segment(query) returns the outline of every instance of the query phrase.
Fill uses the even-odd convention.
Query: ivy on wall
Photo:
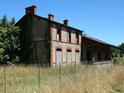
[[[50,62],[51,54],[51,47],[50,32],[50,23],[47,21],[43,21],[45,25],[44,38],[43,45],[44,49],[38,50],[38,46],[39,48],[38,44],[39,42],[33,41],[33,32],[32,27],[34,23],[33,23],[32,16],[31,16],[27,14],[21,21],[21,22],[18,23],[20,24],[16,24],[20,26],[21,30],[20,39],[21,37],[21,54],[20,52],[21,57],[21,61],[24,62],[28,62],[26,63],[33,61],[39,62],[41,61],[43,62],[45,58],[45,61]],[[39,54],[38,56],[38,51],[41,51],[41,57]],[[42,46],[42,42],[39,43],[41,43]]]
[[[21,30],[20,33],[20,37],[21,43],[20,41],[21,45],[21,53],[20,51],[21,62],[29,63],[27,62],[29,61],[33,50],[31,48],[33,36],[32,33],[32,16],[28,15],[27,15],[21,20],[22,21],[17,24],[17,26],[18,24]]]
[[[47,61],[48,62],[50,62],[51,54],[51,46],[50,33],[50,23],[49,22],[45,22],[45,32],[44,43],[44,47],[46,51],[45,53]]]

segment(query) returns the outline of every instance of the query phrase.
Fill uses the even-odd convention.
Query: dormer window
[[[57,41],[61,41],[61,29],[58,29],[57,32]]]
[[[67,33],[68,37],[67,40],[70,44],[71,42],[71,31],[68,31]]]
[[[80,34],[76,33],[76,43],[79,44],[79,35]]]

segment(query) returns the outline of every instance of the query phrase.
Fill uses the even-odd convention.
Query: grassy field
[[[62,67],[61,74],[61,78],[59,73],[60,73],[58,68],[40,68],[40,86],[38,86],[38,68],[35,66],[10,66],[6,67],[6,81],[7,87],[6,85],[7,93],[124,93],[124,67],[123,65],[119,65],[102,67],[96,67],[92,66],[92,67],[89,66],[86,71],[86,67],[83,65],[80,66],[78,65],[75,70],[74,66]],[[4,69],[1,65],[0,70],[0,93],[4,93]]]

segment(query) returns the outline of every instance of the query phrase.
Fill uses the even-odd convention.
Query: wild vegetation
[[[6,87],[7,93],[124,93],[124,69],[123,62],[122,62],[117,65],[113,65],[101,67],[96,67],[88,65],[86,69],[86,66],[84,65],[77,65],[75,70],[74,67],[75,66],[71,66],[63,67],[61,68],[61,72],[60,74],[60,70],[57,67],[53,68],[48,68],[50,67],[45,68],[41,67],[39,71],[37,66],[15,66],[17,65],[7,66],[6,69]],[[4,91],[4,67],[0,67],[0,93],[3,93]],[[40,80],[38,83],[38,73],[40,70]],[[76,73],[75,71],[76,69]],[[60,75],[61,74],[61,78]]]
[[[111,48],[111,56],[112,58],[117,57],[123,57],[124,55],[124,43],[123,43],[117,47],[120,47],[118,49],[116,48]]]
[[[72,66],[62,67],[60,72],[60,68],[54,67],[56,68],[49,68],[51,67],[43,68],[44,67],[38,68],[37,66],[33,66],[13,65],[8,65],[5,69],[4,66],[0,66],[0,93],[4,93],[5,89],[5,84],[7,93],[124,93],[124,75],[123,70],[124,72],[124,66],[123,64],[124,60],[122,57],[124,53],[124,44],[123,42],[120,46],[121,50],[114,49],[114,48],[110,51],[112,51],[112,59],[115,60],[116,58],[116,63],[114,63],[119,65],[100,67],[96,67],[88,65],[89,66],[82,65]],[[13,64],[19,62],[20,58],[19,54],[21,49],[20,46],[20,31],[19,27],[14,26],[15,22],[15,20],[13,17],[11,21],[8,21],[6,15],[0,20],[0,63]],[[49,42],[45,44],[49,46]],[[39,82],[38,78],[40,78]],[[39,71],[40,75],[38,73]]]
[[[4,15],[2,19],[0,21],[0,64],[3,63],[11,64],[19,61],[19,54],[18,56],[20,48],[19,33],[20,30],[19,27],[16,27],[14,26],[15,22],[15,18],[12,18],[11,22],[10,20],[9,22],[6,15]]]

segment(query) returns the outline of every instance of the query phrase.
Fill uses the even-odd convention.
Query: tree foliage
[[[9,63],[11,64],[19,61],[19,57],[18,54],[20,50],[20,46],[19,35],[20,30],[19,27],[14,26],[15,22],[15,18],[12,18],[11,22],[10,20],[9,22],[6,15],[4,15],[2,19],[0,21],[0,63]]]
[[[116,48],[113,48],[112,46],[111,50],[111,54],[112,58],[117,57],[118,57],[119,53],[120,55],[120,50]]]
[[[124,53],[124,43],[123,43],[117,47],[121,48],[119,49],[115,48],[111,48],[111,51],[112,57],[119,57],[117,56],[123,57]]]
[[[123,42],[120,46],[119,44],[120,50],[121,48],[121,53],[124,54],[124,44]]]

